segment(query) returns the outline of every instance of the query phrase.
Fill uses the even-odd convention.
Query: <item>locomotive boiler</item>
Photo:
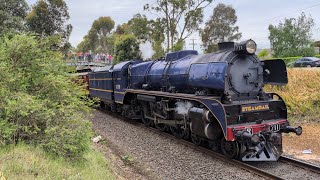
[[[284,85],[288,82],[285,63],[281,60],[272,60],[262,61],[254,54],[256,50],[256,44],[252,39],[238,43],[228,42],[219,44],[219,52],[200,55],[195,51],[186,50],[167,54],[165,58],[152,61],[129,61],[118,64],[107,71],[90,73],[89,77],[90,81],[90,94],[101,99],[103,106],[109,107],[116,112],[121,112],[124,116],[135,119],[141,119],[146,126],[154,126],[161,131],[169,131],[178,138],[189,138],[197,145],[206,143],[213,149],[220,150],[227,157],[240,159],[244,161],[276,161],[282,153],[282,133],[295,132],[298,136],[303,132],[301,127],[294,128],[290,126],[287,120],[287,111],[285,103],[281,97],[274,93],[265,92],[263,88],[265,84]]]

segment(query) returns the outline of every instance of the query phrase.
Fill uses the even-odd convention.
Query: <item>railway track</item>
[[[237,161],[239,160],[230,159],[217,152],[201,146],[197,146],[193,144],[193,143],[183,139],[178,139],[174,136],[171,134],[164,132],[162,132],[155,128],[151,127],[147,127],[141,123],[137,123],[137,121],[128,120],[128,119],[122,116],[103,110],[99,110],[128,123],[138,126],[146,130],[151,132],[165,137],[179,144],[181,144],[188,147],[205,154],[225,162],[240,168],[257,175],[264,178],[269,179],[283,180],[284,178],[266,170],[264,170],[261,168],[256,167],[245,162]],[[320,166],[319,166],[306,162],[286,156],[281,156],[279,160],[279,161],[283,163],[288,164],[302,168],[308,171],[311,171],[320,175]]]
[[[314,164],[307,162],[303,161],[293,158],[286,156],[281,156],[279,160],[279,161],[284,163],[293,165],[304,169],[307,170],[314,172],[319,174],[320,177],[320,166],[318,166]]]
[[[227,158],[221,154],[218,153],[206,148],[199,146],[197,146],[190,142],[185,140],[179,139],[178,139],[172,135],[167,133],[161,132],[154,128],[148,128],[141,124],[137,124],[140,126],[146,129],[147,130],[154,132],[152,133],[160,134],[165,137],[170,139],[176,142],[184,145],[188,147],[196,150],[203,153],[215,158],[223,161],[227,163],[231,164],[235,166],[253,173],[259,176],[263,177],[267,179],[274,179],[281,180],[284,179],[273,174],[266,171],[264,171],[251,165],[247,164],[243,162]]]

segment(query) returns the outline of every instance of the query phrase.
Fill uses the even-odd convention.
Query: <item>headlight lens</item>
[[[248,40],[246,44],[246,51],[250,54],[254,54],[256,51],[257,47],[256,43],[252,40]]]

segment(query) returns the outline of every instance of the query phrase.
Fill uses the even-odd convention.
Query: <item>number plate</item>
[[[242,105],[241,107],[241,111],[242,113],[255,112],[264,111],[269,110],[269,104],[267,103],[256,103],[258,104],[254,104]]]

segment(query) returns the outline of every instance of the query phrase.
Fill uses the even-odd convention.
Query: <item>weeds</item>
[[[288,73],[289,83],[285,86],[282,87],[269,85],[264,88],[268,92],[275,92],[279,94],[284,100],[286,102],[290,121],[294,122],[298,120],[311,121],[315,121],[320,118],[320,75],[320,71],[313,69],[288,69]]]
[[[130,155],[125,155],[121,157],[122,161],[127,165],[129,165],[133,164],[133,157]]]

